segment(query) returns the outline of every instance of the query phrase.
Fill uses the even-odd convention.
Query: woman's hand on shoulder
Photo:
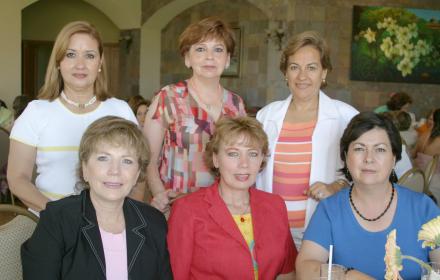
[[[157,193],[152,199],[150,205],[154,207],[164,213],[166,217],[168,217],[170,209],[170,205],[176,200],[186,194],[178,192],[171,190],[165,190],[165,191]]]
[[[164,213],[165,212],[169,210],[169,206],[170,202],[168,194],[171,190],[165,190],[165,191],[157,193],[158,194],[154,195],[150,203],[151,205],[152,206]]]
[[[326,184],[322,182],[316,182],[310,186],[310,187],[306,192],[305,194],[314,199],[318,201],[322,200],[334,194],[340,190],[344,187],[348,185],[347,184],[344,180],[340,179],[330,184]]]

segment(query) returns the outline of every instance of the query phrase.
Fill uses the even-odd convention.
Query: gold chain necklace
[[[244,215],[246,215],[250,208],[250,200],[243,211],[236,215],[240,216],[240,220],[243,224],[246,220],[244,217]],[[220,196],[230,212],[231,212],[231,208],[238,208],[235,206],[231,203],[226,202],[224,198],[220,187],[218,187],[219,192]],[[232,214],[232,213],[230,214],[234,216],[236,216]]]
[[[200,97],[200,92],[192,79],[190,79],[188,84],[192,89],[192,95],[198,104],[200,104],[204,106],[207,110],[207,111],[211,111],[214,106],[214,105],[206,103],[207,102],[202,101],[202,100]],[[218,87],[216,95],[221,97],[222,88],[220,84],[218,84]],[[222,103],[221,99],[220,102],[221,103]],[[213,104],[216,103],[215,101]]]

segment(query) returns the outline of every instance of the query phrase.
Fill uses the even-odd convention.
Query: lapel
[[[332,119],[337,119],[338,117],[338,112],[334,104],[333,100],[321,91],[320,90],[319,94],[318,119],[317,124],[321,121],[323,120]]]
[[[128,273],[131,271],[141,249],[145,242],[146,237],[140,230],[146,227],[147,223],[134,202],[126,198],[123,205],[123,209],[126,226],[127,257]],[[80,229],[98,262],[102,273],[105,277],[106,273],[104,252],[95,210],[91,201],[89,191],[87,190],[82,192],[82,212],[84,223]]]
[[[251,187],[249,190],[250,196],[251,211],[252,219],[253,232],[254,236],[254,240],[255,244],[260,244],[261,237],[264,230],[264,226],[260,226],[263,225],[266,225],[269,220],[264,217],[266,212],[264,209],[266,208],[261,204],[265,201],[261,201],[257,191],[255,187]],[[262,246],[255,246],[255,250],[258,250],[256,249]],[[261,225],[259,226],[255,226],[257,225]]]
[[[289,95],[286,99],[281,102],[269,112],[267,113],[269,114],[268,118],[271,122],[272,126],[274,123],[275,125],[276,126],[270,129],[275,129],[275,132],[271,133],[274,135],[278,138],[278,136],[281,132],[282,125],[284,121],[288,109],[290,104],[291,103],[293,98],[292,94],[289,94]]]
[[[235,240],[247,250],[249,249],[241,233],[231,215],[226,205],[219,195],[218,188],[218,180],[213,186],[207,189],[205,193],[204,200],[210,205],[208,208],[208,212],[214,223],[215,223],[227,233],[231,238]]]
[[[82,200],[82,214],[84,223],[81,227],[81,231],[87,242],[90,248],[98,262],[101,270],[104,276],[106,275],[105,262],[103,247],[96,216],[96,213],[91,201],[90,196],[89,190],[85,190],[81,192]]]
[[[132,200],[127,197],[124,202],[123,208],[126,227],[127,256],[128,272],[129,274],[143,246],[146,241],[145,231],[141,229],[147,228],[147,223],[145,219],[141,214],[140,210]]]

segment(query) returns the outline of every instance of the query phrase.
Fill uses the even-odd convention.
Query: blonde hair
[[[267,136],[260,123],[256,119],[249,117],[237,117],[233,118],[227,117],[223,117],[218,121],[216,122],[215,131],[211,138],[211,140],[207,143],[205,151],[205,164],[214,174],[218,175],[218,171],[213,162],[213,155],[218,154],[221,144],[230,144],[235,142],[242,137],[244,138],[247,145],[260,149],[263,155],[263,161],[261,167],[262,170],[265,166],[269,152]]]
[[[289,57],[293,55],[301,48],[307,46],[311,46],[315,48],[320,54],[320,61],[323,69],[330,71],[332,70],[332,66],[330,58],[330,51],[328,46],[326,42],[322,36],[318,32],[314,31],[305,31],[295,36],[289,41],[288,45],[284,49],[280,61],[280,69],[284,76],[287,70]]]
[[[79,158],[78,175],[82,186],[87,186],[83,176],[82,164],[88,161],[92,153],[94,153],[99,145],[103,143],[113,144],[116,146],[121,146],[128,149],[133,149],[137,158],[140,170],[138,181],[143,181],[145,178],[146,168],[149,162],[150,152],[148,145],[145,138],[135,123],[132,122],[119,117],[111,116],[106,116],[95,121],[88,127],[82,137],[79,148]]]
[[[103,51],[103,43],[99,34],[95,27],[90,23],[83,21],[75,21],[64,26],[57,36],[51,54],[46,71],[45,82],[38,95],[38,99],[48,100],[52,101],[56,99],[64,88],[64,83],[59,69],[60,63],[64,58],[70,42],[70,38],[75,34],[87,34],[97,41],[98,45],[99,54],[101,58],[101,72],[99,72],[94,85],[94,93],[99,101],[104,101],[110,97],[107,87],[107,71]]]

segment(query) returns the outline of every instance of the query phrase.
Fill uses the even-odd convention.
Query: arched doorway
[[[108,72],[109,90],[115,95],[119,97],[125,97],[120,90],[120,52],[121,30],[124,28],[139,28],[141,12],[141,0],[129,1],[123,5],[118,1],[115,2],[94,0],[71,1],[63,0],[45,0],[43,1],[28,1],[23,5],[22,14],[22,92],[31,96],[35,96],[44,82],[44,78],[47,64],[51,51],[54,39],[61,28],[67,23],[76,20],[85,20],[90,22],[96,26],[100,33],[104,43],[104,50]]]

